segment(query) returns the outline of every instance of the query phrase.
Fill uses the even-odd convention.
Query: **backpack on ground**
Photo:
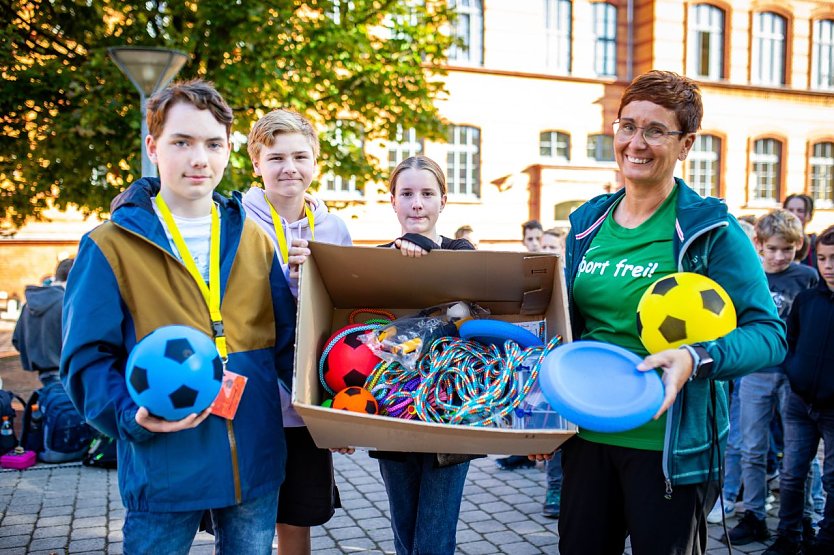
[[[82,465],[103,468],[117,468],[117,444],[116,440],[100,432],[95,432],[94,436],[90,443],[87,451],[82,460]]]
[[[14,421],[16,416],[16,412],[12,404],[15,398],[25,406],[25,402],[17,395],[9,391],[0,389],[0,420],[7,416],[11,433],[10,437],[6,437],[6,432],[0,439],[0,454],[7,452],[17,446],[17,438],[14,432]]]
[[[71,402],[62,384],[58,379],[47,383],[37,392],[40,410],[43,415],[43,448],[38,454],[39,460],[49,463],[57,463],[81,460],[86,453],[93,435],[92,430],[86,423],[84,419]]]
[[[39,408],[39,390],[35,390],[30,396],[28,401],[24,405],[22,428],[20,444],[25,449],[38,453],[43,450],[44,434],[43,428],[44,424],[43,412]]]

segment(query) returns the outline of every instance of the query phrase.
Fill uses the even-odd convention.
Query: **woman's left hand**
[[[655,420],[671,407],[675,400],[678,393],[688,381],[693,371],[693,364],[692,357],[686,349],[668,349],[647,357],[636,367],[641,371],[652,371],[659,368],[663,371],[661,378],[665,388],[664,400],[660,408],[653,418]]]

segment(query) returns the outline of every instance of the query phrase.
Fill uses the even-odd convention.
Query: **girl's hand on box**
[[[355,450],[354,448],[347,447],[343,448],[330,448],[331,453],[336,453],[350,455],[354,454]]]
[[[299,266],[304,263],[310,255],[310,251],[308,247],[308,241],[301,239],[293,239],[290,247],[288,250],[288,255],[289,277],[297,280],[299,276]]]
[[[398,248],[403,256],[418,258],[428,254],[428,251],[413,243],[402,239],[396,239],[394,242],[394,247]]]
[[[554,453],[548,453],[546,454],[529,454],[528,457],[529,460],[538,462],[543,461],[548,461],[552,459]]]

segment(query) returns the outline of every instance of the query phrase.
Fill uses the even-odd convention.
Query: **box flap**
[[[555,255],[508,252],[470,251],[433,251],[430,255],[418,259],[404,258],[399,250],[369,247],[346,247],[312,242],[310,248],[335,308],[365,307],[370,308],[411,308],[420,309],[447,302],[461,300],[476,302],[498,314],[507,313],[542,314],[550,301],[558,259]]]

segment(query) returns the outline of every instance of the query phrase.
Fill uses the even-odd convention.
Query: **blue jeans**
[[[770,423],[775,409],[778,414],[783,414],[790,390],[786,376],[781,373],[753,373],[742,378],[739,395],[741,408],[740,421],[743,432],[742,443],[742,478],[744,486],[743,503],[744,510],[751,512],[759,519],[766,518],[765,503],[766,493],[767,457],[770,441]]]
[[[407,453],[404,460],[378,459],[379,465],[388,496],[396,553],[400,555],[454,555],[456,546],[456,531],[466,476],[469,468],[469,462],[440,468],[435,467],[436,455],[423,453]]]
[[[741,453],[742,431],[740,417],[741,410],[739,396],[739,391],[742,378],[734,380],[729,402],[729,430],[727,446],[725,454],[723,497],[725,503],[733,503],[737,500],[741,487],[742,472],[741,467]]]
[[[215,539],[215,551],[217,555],[255,554],[270,555],[272,550],[279,493],[275,492],[239,505],[211,510]],[[126,555],[187,555],[189,551],[204,511],[200,510],[180,512],[146,512],[127,510],[123,530],[124,541],[123,550]]]
[[[546,466],[547,486],[548,490],[554,490],[557,492],[561,492],[562,478],[562,466],[561,462],[562,456],[562,451],[558,450],[553,456],[551,460],[547,461]]]
[[[811,462],[815,458],[820,438],[824,443],[824,465],[822,483],[827,496],[817,541],[827,546],[834,547],[834,409],[817,410],[810,407],[796,394],[791,394],[783,419],[785,427],[785,447],[780,485],[780,502],[778,532],[796,541],[801,538],[802,522],[806,497],[805,488]]]
[[[811,481],[810,494],[814,512],[822,514],[825,502],[825,497],[823,494],[822,475],[821,464],[818,456],[813,459],[811,469]]]

